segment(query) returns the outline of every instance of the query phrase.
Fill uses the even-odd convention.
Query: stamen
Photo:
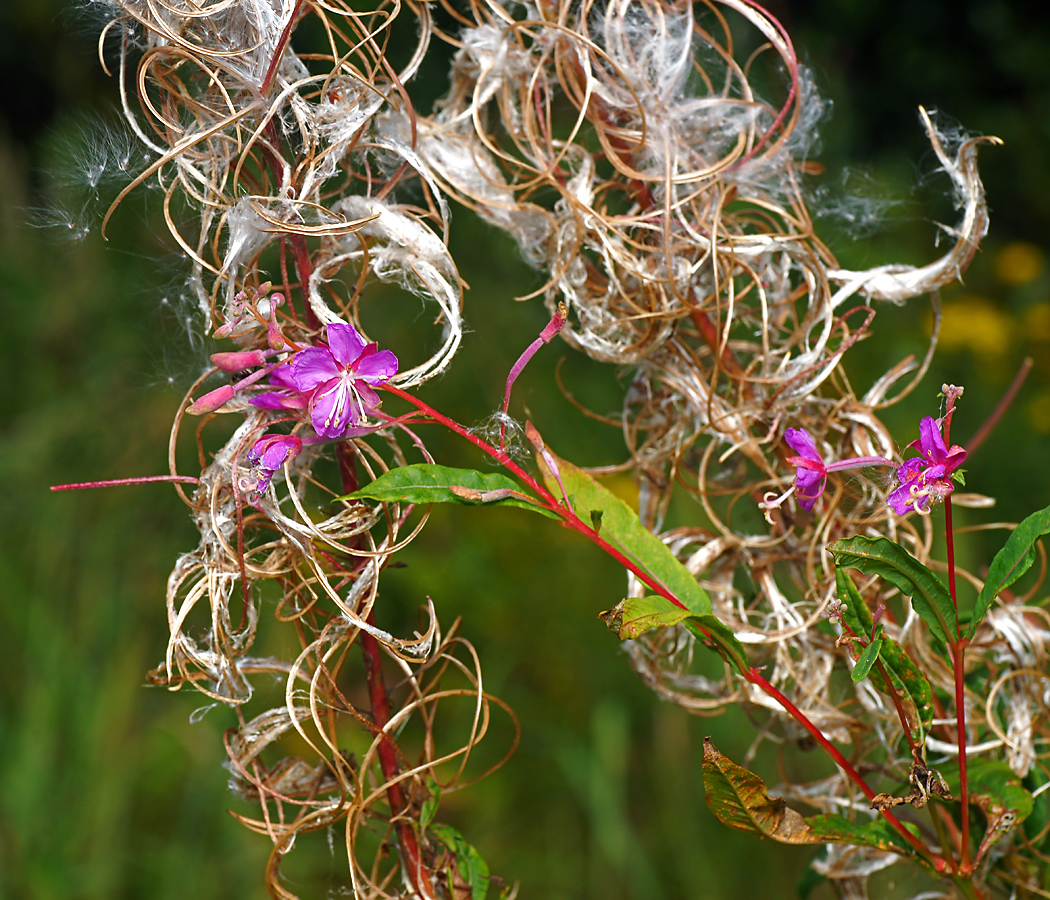
[[[766,492],[763,496],[763,500],[758,503],[758,508],[763,511],[764,518],[770,525],[776,525],[770,514],[770,510],[780,508],[783,502],[795,492],[796,486],[793,484],[786,492],[779,496],[774,492]]]

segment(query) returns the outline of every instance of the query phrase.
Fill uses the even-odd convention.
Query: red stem
[[[432,898],[436,896],[430,872],[422,863],[418,842],[412,821],[403,815],[410,807],[401,784],[397,779],[400,771],[396,746],[388,734],[382,732],[378,749],[378,756],[383,774],[388,783],[387,794],[392,820],[396,824],[399,840],[401,857],[414,888],[424,897]],[[359,635],[371,703],[373,723],[379,733],[390,720],[390,711],[381,664],[381,652],[376,637],[362,630]],[[374,626],[374,616],[370,614],[367,621]]]
[[[417,893],[426,898],[434,898],[436,894],[430,872],[423,864],[416,832],[410,817],[404,816],[410,806],[399,778],[400,772],[397,745],[384,729],[390,720],[390,708],[382,668],[382,654],[377,638],[362,629],[359,636],[374,725],[380,737],[377,755],[386,782],[391,821],[397,829],[402,862]],[[344,490],[351,492],[357,488],[358,480],[354,457],[347,450],[346,445],[341,443],[337,447],[337,460]],[[370,613],[367,620],[370,625],[375,625],[374,613]]]
[[[845,758],[839,750],[827,739],[816,725],[784,695],[771,685],[756,669],[751,668],[745,677],[779,703],[814,739],[857,786],[870,801],[876,796],[863,778]],[[938,871],[945,871],[946,861],[939,857],[932,857],[927,847],[913,834],[909,831],[897,817],[887,810],[881,810],[882,814],[889,824],[926,860]]]
[[[282,57],[290,39],[291,33],[295,25],[297,16],[304,0],[296,0],[295,6],[279,39],[260,88],[260,93],[263,97],[268,94]]]
[[[944,500],[949,591],[956,611],[956,636],[948,641],[952,660],[955,687],[956,735],[959,758],[961,821],[961,853],[960,872],[969,873],[970,868],[969,797],[967,770],[965,717],[965,651],[968,641],[962,637],[958,616],[951,495]]]
[[[161,476],[151,476],[133,477],[100,481],[54,485],[50,486],[51,491],[71,490],[119,486],[135,485],[161,482],[199,484],[199,478],[192,476],[165,475]]]
[[[1014,380],[993,411],[967,444],[966,448],[968,455],[972,455],[976,449],[980,446],[998,423],[1002,416],[1012,403],[1027,377],[1034,361],[1028,356],[1023,362]]]
[[[562,519],[564,525],[578,532],[601,548],[621,565],[629,570],[654,591],[681,609],[689,608],[666,587],[605,539],[589,524],[580,519],[567,505],[557,499],[532,476],[511,460],[505,452],[492,446],[458,423],[435,410],[424,402],[391,384],[385,384],[383,388],[408,401],[427,416],[465,438],[510,471],[536,493],[542,502],[538,504],[556,514]]]
[[[584,522],[565,504],[559,501],[503,452],[492,446],[414,396],[388,383],[384,388],[408,401],[426,415],[461,435],[516,475],[542,498],[544,506],[559,515],[565,525],[584,535],[661,596],[680,608],[687,608],[672,592],[606,540],[592,527]],[[818,743],[860,789],[869,800],[875,797],[875,793],[841,753],[805,715],[791,701],[768,682],[757,670],[752,668],[743,676],[778,702]],[[942,858],[932,856],[923,843],[914,835],[891,813],[884,810],[882,814],[890,824],[925,859],[938,871],[944,871],[946,864]]]

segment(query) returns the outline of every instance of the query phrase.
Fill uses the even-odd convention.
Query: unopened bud
[[[224,385],[201,397],[188,407],[187,412],[192,415],[200,415],[215,411],[232,399],[236,392],[233,385]]]
[[[217,352],[210,357],[213,364],[222,370],[228,372],[237,372],[266,364],[266,354],[260,350],[246,351]]]

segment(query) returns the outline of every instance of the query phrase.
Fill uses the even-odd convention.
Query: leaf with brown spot
[[[752,772],[734,763],[719,752],[709,738],[705,738],[703,746],[703,778],[707,804],[713,815],[726,825],[739,830],[754,832],[782,843],[797,844],[823,844],[826,839],[815,833],[800,813],[787,807],[783,799],[770,797],[762,780]]]

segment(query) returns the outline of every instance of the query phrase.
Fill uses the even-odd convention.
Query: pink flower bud
[[[252,350],[250,351],[241,351],[219,352],[212,354],[211,360],[214,365],[226,372],[236,372],[266,364],[266,354],[260,350]]]
[[[191,404],[187,411],[190,415],[200,415],[214,411],[220,408],[234,396],[236,392],[233,385],[224,385],[206,394]]]

